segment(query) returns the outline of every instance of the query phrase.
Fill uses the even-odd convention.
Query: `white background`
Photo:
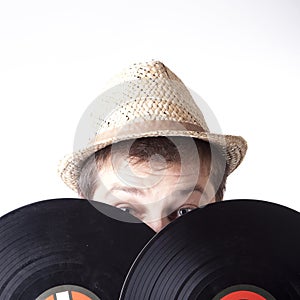
[[[77,197],[60,180],[56,172],[58,162],[65,154],[72,152],[75,130],[82,113],[100,92],[109,78],[132,63],[154,59],[160,59],[183,80],[185,84],[203,98],[214,112],[224,133],[244,136],[248,142],[249,148],[244,163],[229,177],[225,199],[250,198],[276,202],[300,211],[299,186],[299,114],[300,86],[300,0],[247,0],[123,1],[74,1],[63,0],[41,1],[1,0],[0,5],[0,89],[1,111],[0,125],[1,135],[1,190],[0,215],[28,203],[50,198]]]

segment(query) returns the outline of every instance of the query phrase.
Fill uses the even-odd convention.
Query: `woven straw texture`
[[[144,63],[136,64],[125,70],[111,80],[107,88],[89,107],[80,121],[75,139],[74,153],[66,156],[60,163],[58,171],[63,181],[74,191],[78,191],[78,180],[82,166],[86,159],[95,152],[113,143],[120,141],[144,137],[167,136],[185,136],[204,140],[219,146],[224,150],[227,165],[230,173],[235,170],[244,158],[247,148],[247,144],[243,137],[210,133],[202,113],[184,84],[175,74],[162,63],[158,61],[153,61]]]

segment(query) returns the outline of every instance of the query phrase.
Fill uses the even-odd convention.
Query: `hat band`
[[[100,130],[90,144],[96,144],[105,140],[109,139],[118,140],[118,137],[122,137],[126,136],[128,137],[132,136],[132,138],[141,137],[146,136],[147,132],[153,132],[158,131],[156,132],[167,131],[176,131],[180,132],[187,131],[191,131],[199,133],[202,132],[209,132],[203,129],[200,125],[191,123],[181,122],[177,122],[169,120],[151,120],[147,121],[143,120],[142,122],[134,122],[125,125],[121,127],[116,127],[112,129],[101,132]]]

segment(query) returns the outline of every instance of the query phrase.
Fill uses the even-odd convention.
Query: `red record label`
[[[221,300],[267,300],[266,298],[254,292],[248,291],[235,291],[221,298]]]
[[[237,285],[229,287],[219,293],[217,293],[219,294],[212,299],[214,300],[275,300],[275,299],[270,293],[263,289],[259,287],[253,285],[241,284],[242,285]]]

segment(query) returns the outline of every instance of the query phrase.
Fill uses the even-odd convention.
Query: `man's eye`
[[[194,207],[181,207],[183,208],[179,208],[177,211],[178,216],[180,216],[184,215],[189,212],[195,209]]]
[[[133,214],[133,209],[129,207],[117,207],[120,209],[125,212],[132,214]]]
[[[195,209],[197,207],[182,207],[176,210],[167,217],[171,220],[171,221],[176,219],[176,218],[180,217],[189,212]]]

